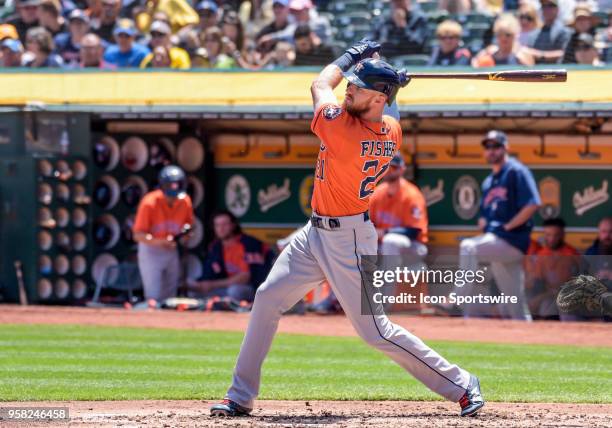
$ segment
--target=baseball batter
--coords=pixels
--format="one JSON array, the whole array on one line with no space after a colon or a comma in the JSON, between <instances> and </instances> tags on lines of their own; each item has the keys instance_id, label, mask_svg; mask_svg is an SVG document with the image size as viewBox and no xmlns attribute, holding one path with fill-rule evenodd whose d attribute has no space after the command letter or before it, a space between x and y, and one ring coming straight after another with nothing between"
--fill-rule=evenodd
<instances>
[{"instance_id":1,"label":"baseball batter","mask_svg":"<svg viewBox=\"0 0 612 428\"><path fill-rule=\"evenodd\" d=\"M315 182L312 200L313 216L281 253L266 280L257 291L248 327L235 368L232 383L223 402L210 408L213 416L244 416L250 413L259 391L261 368L275 334L281 314L290 308L312 289L327 279L344 310L357 332L368 344L380 350L435 392L461 405L461 415L474 415L484 404L477 378L446 360L405 329L392 323L381 311L371 308L374 315L361 314L362 276L359 257L377 254L377 234L368 214L369 199L377 183L385 173L402 140L401 129L397 121L383 114L384 105L392 103L400 87L405 86L409 79L381 60L371 58L380 48L379 43L362 41L349 48L341 57L324 69L311 86L315 114L310 128L322 140L315 170ZM342 81L343 73L348 81L344 103L339 105L333 91ZM347 72L354 65L354 72Z\"/></svg>"}]
</instances>

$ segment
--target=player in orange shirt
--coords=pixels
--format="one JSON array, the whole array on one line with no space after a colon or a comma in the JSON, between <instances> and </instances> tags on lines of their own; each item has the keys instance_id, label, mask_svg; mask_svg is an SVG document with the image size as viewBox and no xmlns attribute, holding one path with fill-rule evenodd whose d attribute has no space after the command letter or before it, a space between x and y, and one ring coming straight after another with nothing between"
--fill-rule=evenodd
<instances>
[{"instance_id":1,"label":"player in orange shirt","mask_svg":"<svg viewBox=\"0 0 612 428\"><path fill-rule=\"evenodd\" d=\"M382 304L369 296L362 297L363 290L371 290L368 280L373 268L371 258L377 255L377 234L368 212L370 197L377 183L383 176L402 141L401 128L398 122L390 116L383 116L384 106L392 104L399 89L408 83L409 77L379 59L372 59L381 47L378 43L365 40L350 47L340 58L324 68L311 85L314 113L311 129L322 140L315 170L315 181L312 202L313 214L310 220L281 252L264 283L257 290L248 326L234 371L233 380L223 402L212 406L210 415L227 417L242 416L250 413L259 390L262 365L271 345L281 315L305 296L308 292L327 279L347 316L357 332L368 344L380 350L432 390L449 400L460 403L462 416L474 415L484 404L477 378L459 367L450 363L401 326L392 323L382 310ZM343 81L343 75L348 81L344 102L340 106L333 91ZM348 71L354 65L353 73Z\"/></svg>"},{"instance_id":2,"label":"player in orange shirt","mask_svg":"<svg viewBox=\"0 0 612 428\"><path fill-rule=\"evenodd\" d=\"M202 276L197 280L188 282L189 288L196 293L204 297L227 297L239 301L252 301L258 286L262 283L270 268L273 255L265 244L253 237L243 233L237 218L230 211L218 211L213 216L213 226L216 238L209 247L205 261Z\"/></svg>"},{"instance_id":3,"label":"player in orange shirt","mask_svg":"<svg viewBox=\"0 0 612 428\"><path fill-rule=\"evenodd\" d=\"M180 273L180 263L177 248L176 237L183 234L185 230L193 225L193 211L191 199L186 192L186 178L182 169L176 166L171 165L163 168L159 175L160 189L150 192L143 197L139 204L133 228L134 239L138 244L138 262L143 284L145 298L159 301L175 296L179 285Z\"/></svg>"},{"instance_id":4,"label":"player in orange shirt","mask_svg":"<svg viewBox=\"0 0 612 428\"><path fill-rule=\"evenodd\" d=\"M413 255L420 259L427 254L428 226L428 219L425 199L419 188L404 178L405 164L402 155L398 153L391 161L389 171L382 182L376 189L370 200L370 216L376 228L379 241L381 245L380 252L384 255L393 255L408 254Z\"/></svg>"},{"instance_id":5,"label":"player in orange shirt","mask_svg":"<svg viewBox=\"0 0 612 428\"><path fill-rule=\"evenodd\" d=\"M539 248L535 247L528 255L532 259L531 268L527 273L526 285L529 285L528 292L528 301L532 314L545 318L559 315L556 303L556 297L561 286L571 278L579 273L580 267L580 260L578 251L564 241L565 233L565 222L560 218L554 218L543 221L544 237L544 242Z\"/></svg>"}]
</instances>

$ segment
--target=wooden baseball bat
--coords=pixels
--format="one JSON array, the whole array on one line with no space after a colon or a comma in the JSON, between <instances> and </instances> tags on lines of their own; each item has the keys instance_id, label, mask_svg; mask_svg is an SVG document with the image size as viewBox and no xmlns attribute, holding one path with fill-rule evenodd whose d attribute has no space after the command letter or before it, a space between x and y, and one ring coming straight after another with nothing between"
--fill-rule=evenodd
<instances>
[{"instance_id":1,"label":"wooden baseball bat","mask_svg":"<svg viewBox=\"0 0 612 428\"><path fill-rule=\"evenodd\" d=\"M457 73L453 72L447 73L406 73L412 79L460 79L483 80L496 81L519 82L567 82L567 70L563 69L542 70L536 69L532 70L513 70L490 72L471 72Z\"/></svg>"},{"instance_id":2,"label":"wooden baseball bat","mask_svg":"<svg viewBox=\"0 0 612 428\"><path fill-rule=\"evenodd\" d=\"M28 301L23 276L22 269L22 265L20 261L16 260L14 264L18 284L19 298L20 305L28 305Z\"/></svg>"}]
</instances>

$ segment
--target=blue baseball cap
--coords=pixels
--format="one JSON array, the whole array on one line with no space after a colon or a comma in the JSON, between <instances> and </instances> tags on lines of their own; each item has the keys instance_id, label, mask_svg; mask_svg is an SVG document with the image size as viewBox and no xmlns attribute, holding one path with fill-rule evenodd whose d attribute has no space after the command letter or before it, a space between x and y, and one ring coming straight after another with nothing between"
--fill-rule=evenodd
<instances>
[{"instance_id":1,"label":"blue baseball cap","mask_svg":"<svg viewBox=\"0 0 612 428\"><path fill-rule=\"evenodd\" d=\"M289 0L275 0L273 1L273 5L275 4L279 4L283 6L284 7L289 7Z\"/></svg>"},{"instance_id":2,"label":"blue baseball cap","mask_svg":"<svg viewBox=\"0 0 612 428\"><path fill-rule=\"evenodd\" d=\"M506 134L502 131L500 130L490 130L486 135L481 142L483 146L487 144L487 142L494 142L504 146L508 146L508 138Z\"/></svg>"},{"instance_id":3,"label":"blue baseball cap","mask_svg":"<svg viewBox=\"0 0 612 428\"><path fill-rule=\"evenodd\" d=\"M114 28L113 33L114 36L118 36L120 34L125 34L131 37L136 36L137 32L134 22L130 19L124 18L118 21Z\"/></svg>"},{"instance_id":4,"label":"blue baseball cap","mask_svg":"<svg viewBox=\"0 0 612 428\"><path fill-rule=\"evenodd\" d=\"M1 43L0 47L9 49L10 50L15 53L19 52L23 52L24 50L22 43L18 40L14 39L6 39Z\"/></svg>"},{"instance_id":5,"label":"blue baseball cap","mask_svg":"<svg viewBox=\"0 0 612 428\"><path fill-rule=\"evenodd\" d=\"M196 7L196 11L200 11L207 10L214 12L218 12L218 8L217 4L213 1L208 0L204 0L200 2L199 2Z\"/></svg>"},{"instance_id":6,"label":"blue baseball cap","mask_svg":"<svg viewBox=\"0 0 612 428\"><path fill-rule=\"evenodd\" d=\"M90 20L83 10L78 9L74 9L69 15L68 17L68 21L79 20L89 25L90 21Z\"/></svg>"}]
</instances>

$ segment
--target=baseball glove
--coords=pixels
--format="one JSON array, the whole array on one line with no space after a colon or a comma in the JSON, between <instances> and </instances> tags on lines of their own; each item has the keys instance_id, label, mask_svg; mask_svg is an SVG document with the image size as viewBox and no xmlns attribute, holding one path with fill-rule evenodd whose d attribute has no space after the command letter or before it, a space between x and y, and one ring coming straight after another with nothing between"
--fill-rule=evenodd
<instances>
[{"instance_id":1,"label":"baseball glove","mask_svg":"<svg viewBox=\"0 0 612 428\"><path fill-rule=\"evenodd\" d=\"M557 306L560 311L566 313L603 313L603 304L604 296L609 294L607 288L601 281L594 277L589 275L581 275L571 279L562 286L557 297Z\"/></svg>"}]
</instances>

